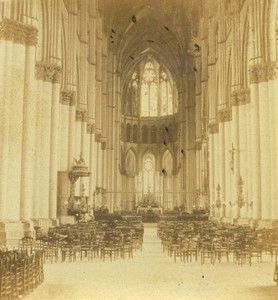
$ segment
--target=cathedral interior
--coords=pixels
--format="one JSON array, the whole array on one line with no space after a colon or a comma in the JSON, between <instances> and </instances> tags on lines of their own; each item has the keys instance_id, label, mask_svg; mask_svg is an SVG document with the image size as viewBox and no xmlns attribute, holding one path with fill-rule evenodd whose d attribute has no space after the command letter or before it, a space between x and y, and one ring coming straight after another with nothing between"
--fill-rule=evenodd
<instances>
[{"instance_id":1,"label":"cathedral interior","mask_svg":"<svg viewBox=\"0 0 278 300\"><path fill-rule=\"evenodd\" d=\"M105 255L123 258L138 249L141 268L146 261L152 265L152 258L143 250L151 248L152 234L167 266L163 271L153 268L166 276L172 271L168 264L170 259L173 272L179 273L177 261L187 261L192 258L191 237L184 233L193 230L198 238L209 228L223 238L221 248L215 241L211 250L199 245L199 254L204 266L192 264L191 269L200 272L214 263L219 279L239 276L241 282L252 274L238 275L238 265L227 275L221 256L225 248L223 240L226 232L240 232L246 241L253 234L263 248L259 257L258 250L229 250L228 257L233 255L235 264L246 265L256 255L258 261L268 255L265 264L252 265L253 272L269 276L269 281L251 282L250 286L273 285L273 278L278 283L278 66L278 0L32 0L0 0L0 248L0 274L0 300L27 294L28 288L12 287L26 273L3 268L4 253L19 248L18 256L37 263L37 268L30 282L35 286L43 281L43 264L47 274L59 274L48 261L53 259L49 239L87 230L95 239L88 247L59 244L62 261L82 259L83 250L105 259ZM113 236L114 244L106 247L103 238L96 252L96 239L106 230L105 223L121 230L122 248L115 250L116 232ZM151 288L146 288L151 298L130 289L126 294L104 294L97 299L168 299L166 287L163 296L152 294ZM278 290L272 287L269 295L265 289L243 299L276 299ZM57 299L92 299L86 294L77 294L69 289L70 293L58 295ZM207 299L223 299L224 287L218 294L202 294ZM56 299L48 286L41 299ZM101 276L109 264L104 267L97 261L94 266ZM126 234L134 245L132 252L124 243ZM197 284L190 299L201 299ZM181 236L188 242L186 248L174 235ZM127 265L136 259L115 261L120 269L120 261ZM35 291L25 299L40 299ZM79 273L78 264L73 265L73 272ZM184 293L180 292L175 299L183 299ZM208 265L204 264L206 258L212 263ZM101 284L92 289L100 291ZM63 269L65 278L68 269ZM213 271L205 269L211 276Z\"/></svg>"}]
</instances>

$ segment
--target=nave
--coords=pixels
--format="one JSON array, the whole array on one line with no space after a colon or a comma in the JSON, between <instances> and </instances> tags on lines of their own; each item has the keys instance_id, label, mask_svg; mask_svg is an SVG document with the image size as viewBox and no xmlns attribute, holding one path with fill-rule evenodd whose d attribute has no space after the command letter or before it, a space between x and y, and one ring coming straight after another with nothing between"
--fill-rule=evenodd
<instances>
[{"instance_id":1,"label":"nave","mask_svg":"<svg viewBox=\"0 0 278 300\"><path fill-rule=\"evenodd\" d=\"M274 262L264 256L262 263L252 263L251 268L247 263L241 266L224 262L214 264L206 263L202 265L200 261L184 263L178 258L176 262L163 251L161 243L157 236L156 224L144 224L144 240L142 250L135 251L132 259L116 260L111 262L107 259L104 263L99 258L95 258L91 261L55 263L52 264L48 262L44 265L45 273L44 283L37 288L33 293L25 297L26 300L42 300L49 299L54 300L69 299L132 300L153 299L157 300L180 299L238 299L242 300L257 299L271 300L278 299L278 288L273 281Z\"/></svg>"}]
</instances>

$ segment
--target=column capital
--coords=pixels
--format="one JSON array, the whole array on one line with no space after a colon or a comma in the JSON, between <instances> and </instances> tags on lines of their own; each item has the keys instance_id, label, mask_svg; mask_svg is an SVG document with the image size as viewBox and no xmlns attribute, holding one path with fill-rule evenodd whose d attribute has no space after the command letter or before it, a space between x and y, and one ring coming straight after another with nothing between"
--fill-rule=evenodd
<instances>
[{"instance_id":1,"label":"column capital","mask_svg":"<svg viewBox=\"0 0 278 300\"><path fill-rule=\"evenodd\" d=\"M61 66L57 66L56 65L55 70L53 77L52 82L55 83L61 84L62 76L62 68Z\"/></svg>"},{"instance_id":2,"label":"column capital","mask_svg":"<svg viewBox=\"0 0 278 300\"><path fill-rule=\"evenodd\" d=\"M270 61L268 62L264 62L249 66L249 74L250 84L257 84L262 82L266 82L270 80L274 80L278 79L278 65L277 61Z\"/></svg>"},{"instance_id":3,"label":"column capital","mask_svg":"<svg viewBox=\"0 0 278 300\"><path fill-rule=\"evenodd\" d=\"M232 106L246 105L246 104L250 103L250 89L248 88L246 89L240 89L232 92L231 97L231 102Z\"/></svg>"},{"instance_id":4,"label":"column capital","mask_svg":"<svg viewBox=\"0 0 278 300\"><path fill-rule=\"evenodd\" d=\"M232 120L232 110L229 108L224 108L226 109L222 109L218 111L218 118L219 122L227 122Z\"/></svg>"},{"instance_id":5,"label":"column capital","mask_svg":"<svg viewBox=\"0 0 278 300\"><path fill-rule=\"evenodd\" d=\"M36 62L36 79L54 83L61 83L62 67L55 64L47 63L48 62L39 61L41 62Z\"/></svg>"},{"instance_id":6,"label":"column capital","mask_svg":"<svg viewBox=\"0 0 278 300\"><path fill-rule=\"evenodd\" d=\"M278 78L278 62L276 61L272 61L274 62L269 62L268 69L268 79L271 80L277 80Z\"/></svg>"},{"instance_id":7,"label":"column capital","mask_svg":"<svg viewBox=\"0 0 278 300\"><path fill-rule=\"evenodd\" d=\"M76 121L87 122L88 120L88 114L87 110L81 109L83 108L78 107L76 110Z\"/></svg>"},{"instance_id":8,"label":"column capital","mask_svg":"<svg viewBox=\"0 0 278 300\"><path fill-rule=\"evenodd\" d=\"M38 37L38 30L36 27L10 19L5 19L0 22L0 39L13 41L15 43L21 44L29 46L35 46L37 45Z\"/></svg>"},{"instance_id":9,"label":"column capital","mask_svg":"<svg viewBox=\"0 0 278 300\"><path fill-rule=\"evenodd\" d=\"M76 92L71 90L62 90L60 94L60 103L64 105L74 106L76 103Z\"/></svg>"},{"instance_id":10,"label":"column capital","mask_svg":"<svg viewBox=\"0 0 278 300\"><path fill-rule=\"evenodd\" d=\"M215 134L219 132L219 123L217 122L212 122L208 124L208 132L211 134Z\"/></svg>"},{"instance_id":11,"label":"column capital","mask_svg":"<svg viewBox=\"0 0 278 300\"><path fill-rule=\"evenodd\" d=\"M52 64L47 64L46 62L44 69L44 81L52 82L55 75L55 68L56 66Z\"/></svg>"},{"instance_id":12,"label":"column capital","mask_svg":"<svg viewBox=\"0 0 278 300\"><path fill-rule=\"evenodd\" d=\"M87 123L87 133L90 134L94 134L95 132L95 124L91 122Z\"/></svg>"}]
</instances>

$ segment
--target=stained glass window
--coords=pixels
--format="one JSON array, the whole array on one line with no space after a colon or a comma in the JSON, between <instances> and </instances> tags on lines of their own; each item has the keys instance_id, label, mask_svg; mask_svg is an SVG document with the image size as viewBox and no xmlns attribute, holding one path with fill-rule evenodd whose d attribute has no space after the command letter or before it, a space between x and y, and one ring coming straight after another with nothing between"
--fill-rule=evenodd
<instances>
[{"instance_id":1,"label":"stained glass window","mask_svg":"<svg viewBox=\"0 0 278 300\"><path fill-rule=\"evenodd\" d=\"M143 167L144 165L143 174L143 190L144 194L151 193L149 192L154 192L154 188L155 166L155 157L151 154L146 154L143 159Z\"/></svg>"},{"instance_id":2,"label":"stained glass window","mask_svg":"<svg viewBox=\"0 0 278 300\"><path fill-rule=\"evenodd\" d=\"M174 84L169 73L152 58L150 56L144 66L141 74L139 69L133 72L128 85L128 90L126 96L126 111L127 115L137 116L140 111L140 116L146 117L167 116L177 112L177 101L175 101L173 94L175 90ZM140 109L139 106L139 100L140 102Z\"/></svg>"},{"instance_id":3,"label":"stained glass window","mask_svg":"<svg viewBox=\"0 0 278 300\"><path fill-rule=\"evenodd\" d=\"M154 65L150 62L147 62L145 66L143 74L141 89L141 116L157 116L157 102L158 100L157 93L158 87L157 89L156 77L157 77L154 69Z\"/></svg>"},{"instance_id":4,"label":"stained glass window","mask_svg":"<svg viewBox=\"0 0 278 300\"><path fill-rule=\"evenodd\" d=\"M137 116L138 112L138 73L135 71L132 76L131 80L128 87L127 96L127 107L126 112L127 110L127 115L130 115Z\"/></svg>"},{"instance_id":5,"label":"stained glass window","mask_svg":"<svg viewBox=\"0 0 278 300\"><path fill-rule=\"evenodd\" d=\"M173 114L173 97L171 84L168 79L166 72L162 71L161 70L160 79L160 90L161 106L161 110L160 115L162 116L169 115Z\"/></svg>"}]
</instances>

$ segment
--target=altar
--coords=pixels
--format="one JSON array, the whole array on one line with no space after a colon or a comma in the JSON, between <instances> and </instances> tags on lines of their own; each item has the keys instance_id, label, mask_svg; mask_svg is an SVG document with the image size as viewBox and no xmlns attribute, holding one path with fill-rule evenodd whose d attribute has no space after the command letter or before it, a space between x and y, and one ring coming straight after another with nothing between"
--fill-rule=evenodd
<instances>
[{"instance_id":1,"label":"altar","mask_svg":"<svg viewBox=\"0 0 278 300\"><path fill-rule=\"evenodd\" d=\"M137 215L161 215L163 212L163 210L160 204L152 193L148 192L148 193L143 195L142 199L138 204L136 210Z\"/></svg>"},{"instance_id":2,"label":"altar","mask_svg":"<svg viewBox=\"0 0 278 300\"><path fill-rule=\"evenodd\" d=\"M137 215L153 214L157 215L161 215L163 212L162 208L160 207L143 207L139 206L141 207L137 207L137 212L136 210Z\"/></svg>"}]
</instances>

